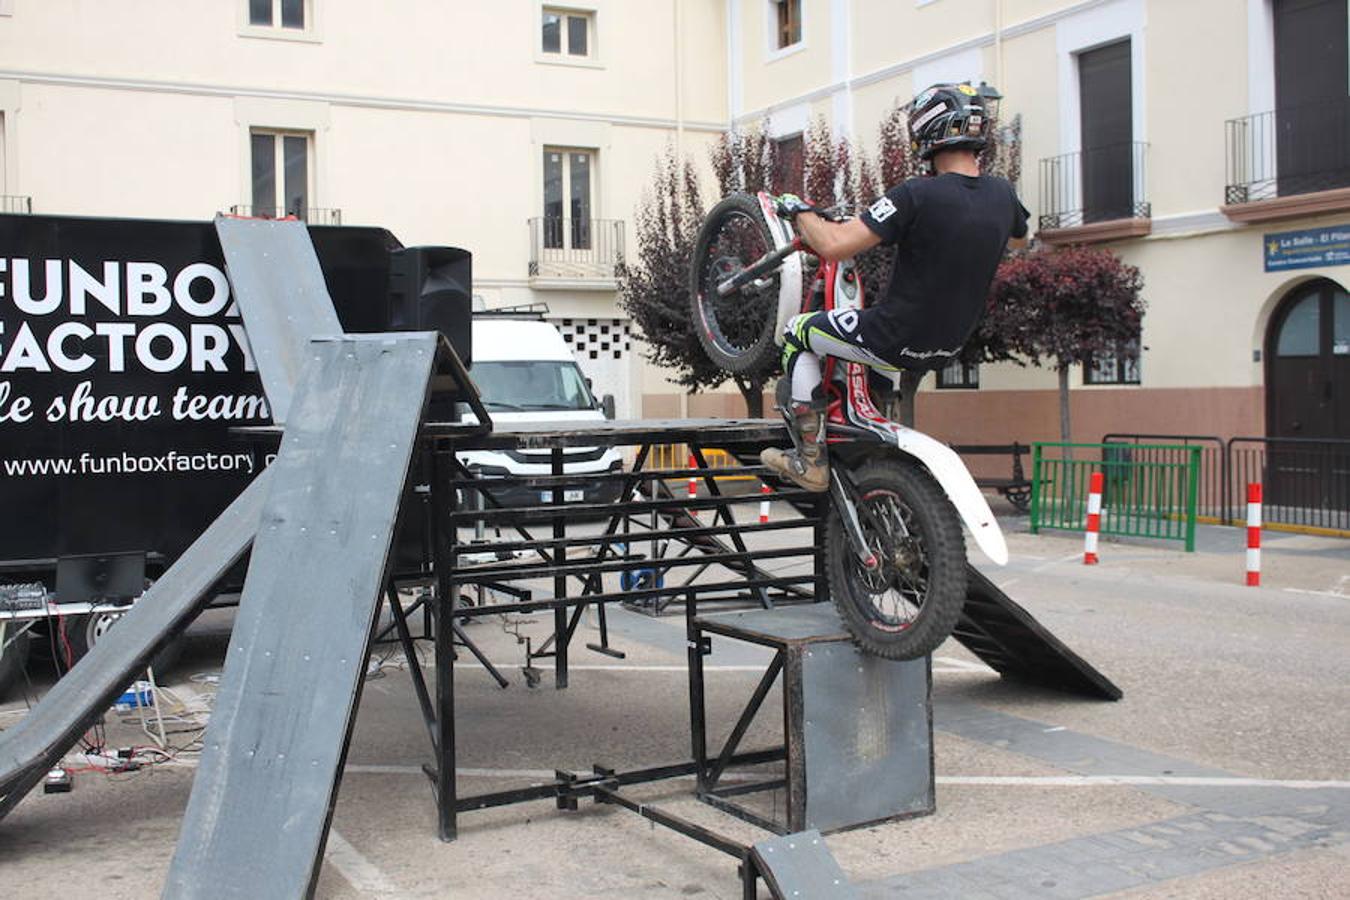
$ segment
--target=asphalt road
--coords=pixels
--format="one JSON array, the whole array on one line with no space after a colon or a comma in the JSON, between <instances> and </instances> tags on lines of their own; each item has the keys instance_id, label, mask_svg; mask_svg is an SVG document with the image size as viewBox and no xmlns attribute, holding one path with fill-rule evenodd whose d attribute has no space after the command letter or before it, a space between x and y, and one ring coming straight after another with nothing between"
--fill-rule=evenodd
<instances>
[{"instance_id":1,"label":"asphalt road","mask_svg":"<svg viewBox=\"0 0 1350 900\"><path fill-rule=\"evenodd\" d=\"M1350 542L1268 533L1264 588L1242 587L1242 535L1238 530L1204 529L1195 555L1168 546L1103 541L1100 566L1084 567L1077 535L1025 535L1021 520L1009 519L1013 562L1005 569L981 567L1065 642L1124 689L1123 701L1088 701L1004 681L952 641L934 656L937 813L833 835L826 842L864 897L1345 897L1350 858ZM383 653L366 686L318 889L320 897L738 898L735 860L616 808L585 804L575 813L539 802L464 814L455 844L436 840L431 788L419 769L431 752L401 655ZM461 794L477 793L548 780L557 767L586 771L595 763L626 769L689 758L683 623L679 616L655 619L614 609L610 638L629 655L621 661L577 650L570 689L525 688L517 632L542 640L552 622L544 614L482 621L468 631L512 680L502 691L465 655L457 672ZM155 897L175 844L196 761L190 743L210 706L230 619L217 611L193 628L184 659L168 677L175 753L172 762L124 775L78 774L73 793L30 796L0 826L0 882L5 897ZM763 652L718 639L710 659L710 721L724 734L757 680ZM686 778L631 789L631 794L745 842L766 834L695 800ZM114 715L107 728L110 747L149 743L138 724ZM771 745L782 724L771 701L746 744ZM0 728L22 716L23 700L12 698L0 708Z\"/></svg>"}]
</instances>

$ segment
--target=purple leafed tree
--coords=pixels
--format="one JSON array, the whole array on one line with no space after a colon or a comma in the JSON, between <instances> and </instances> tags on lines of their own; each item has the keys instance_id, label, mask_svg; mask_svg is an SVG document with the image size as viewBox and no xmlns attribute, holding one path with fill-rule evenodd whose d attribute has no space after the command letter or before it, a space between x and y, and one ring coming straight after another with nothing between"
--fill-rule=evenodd
<instances>
[{"instance_id":1,"label":"purple leafed tree","mask_svg":"<svg viewBox=\"0 0 1350 900\"><path fill-rule=\"evenodd\" d=\"M673 381L691 392L724 384L727 374L707 358L691 326L688 288L690 259L704 212L697 175L690 163L679 161L670 147L659 160L651 187L644 195L635 216L636 257L621 269L618 276L618 301L636 325L643 338L646 359L670 372Z\"/></svg>"},{"instance_id":2,"label":"purple leafed tree","mask_svg":"<svg viewBox=\"0 0 1350 900\"><path fill-rule=\"evenodd\" d=\"M1013 361L1023 365L1053 365L1059 376L1061 440L1069 442L1071 433L1068 374L1070 366L1088 363L1093 357L1119 352L1121 348L1138 340L1145 303L1141 296L1143 284L1139 271L1108 250L1084 247L1045 249L1015 254L1001 265L990 292L986 317L981 324L977 344L983 361Z\"/></svg>"}]
</instances>

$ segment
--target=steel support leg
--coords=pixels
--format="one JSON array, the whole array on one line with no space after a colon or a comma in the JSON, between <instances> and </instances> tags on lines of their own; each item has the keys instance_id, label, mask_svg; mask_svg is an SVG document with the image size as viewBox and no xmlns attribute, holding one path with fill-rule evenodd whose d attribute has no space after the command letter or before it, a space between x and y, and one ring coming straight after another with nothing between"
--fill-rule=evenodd
<instances>
[{"instance_id":1,"label":"steel support leg","mask_svg":"<svg viewBox=\"0 0 1350 900\"><path fill-rule=\"evenodd\" d=\"M437 596L435 607L435 639L437 722L436 755L436 790L439 838L447 843L457 838L457 818L454 689L454 619L457 595L452 579L456 558L457 533L447 515L455 509L456 493L450 484L453 456L439 451L434 456L433 505L437 511L438 525L435 541Z\"/></svg>"}]
</instances>

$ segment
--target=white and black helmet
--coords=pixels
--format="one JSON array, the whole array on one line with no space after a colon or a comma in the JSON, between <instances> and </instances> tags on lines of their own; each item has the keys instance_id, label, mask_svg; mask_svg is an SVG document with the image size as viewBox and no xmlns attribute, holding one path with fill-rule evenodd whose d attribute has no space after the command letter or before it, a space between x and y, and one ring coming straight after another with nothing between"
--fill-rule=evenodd
<instances>
[{"instance_id":1,"label":"white and black helmet","mask_svg":"<svg viewBox=\"0 0 1350 900\"><path fill-rule=\"evenodd\" d=\"M908 122L913 151L926 161L939 151L949 149L967 149L978 152L985 147L990 130L998 114L998 104L1002 95L995 89L982 83L978 88L966 83L934 85L918 95L910 105Z\"/></svg>"}]
</instances>

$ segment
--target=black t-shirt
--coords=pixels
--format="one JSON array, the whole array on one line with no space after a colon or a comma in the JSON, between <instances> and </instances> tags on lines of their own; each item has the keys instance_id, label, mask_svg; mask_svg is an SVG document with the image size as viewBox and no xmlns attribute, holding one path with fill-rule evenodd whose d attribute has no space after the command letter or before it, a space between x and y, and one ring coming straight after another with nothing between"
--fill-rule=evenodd
<instances>
[{"instance_id":1,"label":"black t-shirt","mask_svg":"<svg viewBox=\"0 0 1350 900\"><path fill-rule=\"evenodd\" d=\"M859 328L864 345L893 364L907 368L941 368L970 337L984 311L988 291L1009 238L1026 236L1028 214L1009 182L999 177L947 174L911 179L890 190L861 215L861 220L888 245L897 247L886 296L863 311Z\"/></svg>"}]
</instances>

